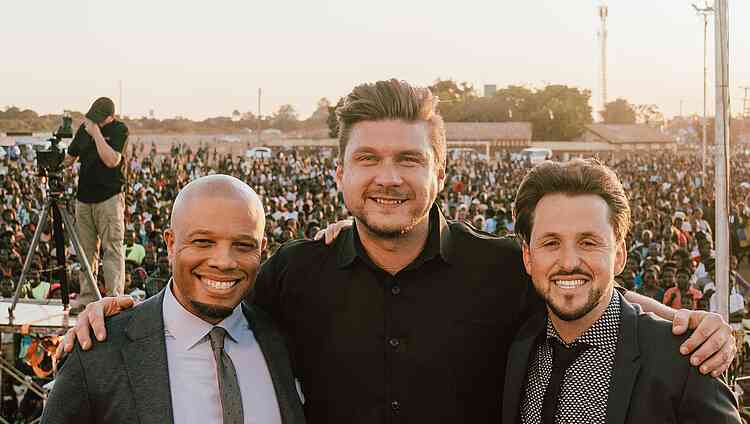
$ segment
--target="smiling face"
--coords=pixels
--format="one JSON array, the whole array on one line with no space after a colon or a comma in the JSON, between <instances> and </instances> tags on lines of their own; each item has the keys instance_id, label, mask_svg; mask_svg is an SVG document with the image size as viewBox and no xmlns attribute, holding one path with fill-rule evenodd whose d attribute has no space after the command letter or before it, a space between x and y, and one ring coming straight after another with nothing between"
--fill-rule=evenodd
<instances>
[{"instance_id":1,"label":"smiling face","mask_svg":"<svg viewBox=\"0 0 750 424\"><path fill-rule=\"evenodd\" d=\"M361 226L373 236L383 238L395 238L406 234L428 217L430 208L438 193L443 187L445 176L444 168L436 166L435 154L429 142L427 123L421 122L411 123L395 120L363 121L354 125L341 164L338 168L336 177L339 188L343 193L346 206Z\"/></svg>"},{"instance_id":2,"label":"smiling face","mask_svg":"<svg viewBox=\"0 0 750 424\"><path fill-rule=\"evenodd\" d=\"M243 193L233 189L216 190L216 186L193 194L183 200L179 207L175 206L171 228L164 233L173 272L173 292L178 301L190 312L208 322L217 323L230 314L246 295L254 283L260 264L261 253L265 247L263 210Z\"/></svg>"},{"instance_id":3,"label":"smiling face","mask_svg":"<svg viewBox=\"0 0 750 424\"><path fill-rule=\"evenodd\" d=\"M612 289L615 275L623 270L626 258L624 241L617 241L610 219L610 212L607 204L599 195L581 194L572 195L555 193L546 195L538 202L534 211L534 220L529 244L524 243L523 252L524 263L537 291L545 300L551 314L563 321L571 321L589 317L597 318L607 306Z\"/></svg>"}]
</instances>

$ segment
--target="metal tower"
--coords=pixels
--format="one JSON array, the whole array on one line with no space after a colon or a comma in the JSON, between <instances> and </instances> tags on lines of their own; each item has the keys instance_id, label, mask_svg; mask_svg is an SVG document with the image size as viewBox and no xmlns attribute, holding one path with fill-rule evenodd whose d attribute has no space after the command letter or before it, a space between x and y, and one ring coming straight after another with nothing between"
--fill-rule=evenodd
<instances>
[{"instance_id":1,"label":"metal tower","mask_svg":"<svg viewBox=\"0 0 750 424\"><path fill-rule=\"evenodd\" d=\"M741 89L744 89L745 92L743 100L743 108L742 117L745 119L750 119L750 95L748 94L750 90L750 86L742 86Z\"/></svg>"},{"instance_id":2,"label":"metal tower","mask_svg":"<svg viewBox=\"0 0 750 424\"><path fill-rule=\"evenodd\" d=\"M601 45L601 91L601 110L605 110L607 102L607 84L608 80L607 75L607 42L608 32L607 27L608 7L604 1L598 8L601 25L599 33L599 37Z\"/></svg>"}]
</instances>

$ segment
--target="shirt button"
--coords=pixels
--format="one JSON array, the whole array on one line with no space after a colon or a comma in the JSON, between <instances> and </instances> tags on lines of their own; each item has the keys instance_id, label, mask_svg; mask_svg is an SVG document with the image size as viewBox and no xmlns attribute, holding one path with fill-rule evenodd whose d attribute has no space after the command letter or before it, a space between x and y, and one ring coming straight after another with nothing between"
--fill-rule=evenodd
<instances>
[{"instance_id":1,"label":"shirt button","mask_svg":"<svg viewBox=\"0 0 750 424\"><path fill-rule=\"evenodd\" d=\"M400 403L397 401L395 400L391 402L391 407L394 412L398 412L400 409Z\"/></svg>"},{"instance_id":2,"label":"shirt button","mask_svg":"<svg viewBox=\"0 0 750 424\"><path fill-rule=\"evenodd\" d=\"M397 285L393 285L391 289L391 293L394 295L399 295L401 292L401 290L399 286Z\"/></svg>"},{"instance_id":3,"label":"shirt button","mask_svg":"<svg viewBox=\"0 0 750 424\"><path fill-rule=\"evenodd\" d=\"M394 348L398 347L400 345L400 341L396 338L392 338L389 340L389 344Z\"/></svg>"}]
</instances>

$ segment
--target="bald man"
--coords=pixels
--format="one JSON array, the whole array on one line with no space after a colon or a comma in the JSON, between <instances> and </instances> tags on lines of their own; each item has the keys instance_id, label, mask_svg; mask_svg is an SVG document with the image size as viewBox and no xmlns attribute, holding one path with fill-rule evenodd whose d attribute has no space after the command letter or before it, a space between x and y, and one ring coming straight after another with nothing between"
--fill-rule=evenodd
<instances>
[{"instance_id":1,"label":"bald man","mask_svg":"<svg viewBox=\"0 0 750 424\"><path fill-rule=\"evenodd\" d=\"M225 175L212 175L195 180L181 190L174 203L169 230L164 234L173 277L165 289L138 307L113 317L107 321L108 342L94 345L89 352L76 348L62 366L44 411L42 423L223 423L304 423L304 416L283 339L262 312L240 304L254 284L266 242L264 237L265 215L257 194L241 180Z\"/></svg>"}]
</instances>

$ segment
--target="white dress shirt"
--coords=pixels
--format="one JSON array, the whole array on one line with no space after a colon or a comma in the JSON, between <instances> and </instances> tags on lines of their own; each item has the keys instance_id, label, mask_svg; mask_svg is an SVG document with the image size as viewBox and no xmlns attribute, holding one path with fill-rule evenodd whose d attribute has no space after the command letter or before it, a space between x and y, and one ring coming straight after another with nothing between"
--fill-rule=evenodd
<instances>
[{"instance_id":1,"label":"white dress shirt","mask_svg":"<svg viewBox=\"0 0 750 424\"><path fill-rule=\"evenodd\" d=\"M215 361L208 336L213 325L197 317L185 309L171 292L171 282L164 294L163 313L173 415L175 423L222 423L222 412ZM270 375L264 356L243 313L239 304L230 316L217 324L227 331L224 348L234 365L237 372L243 404L245 423L281 423L280 411Z\"/></svg>"}]
</instances>

